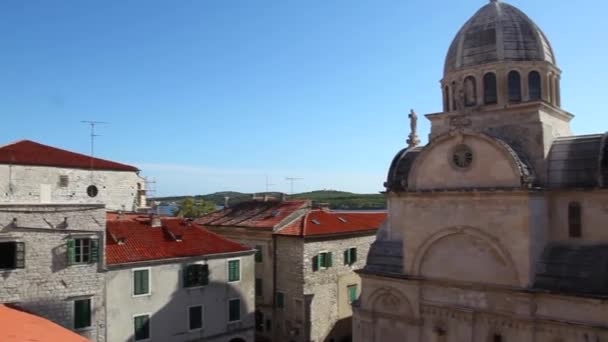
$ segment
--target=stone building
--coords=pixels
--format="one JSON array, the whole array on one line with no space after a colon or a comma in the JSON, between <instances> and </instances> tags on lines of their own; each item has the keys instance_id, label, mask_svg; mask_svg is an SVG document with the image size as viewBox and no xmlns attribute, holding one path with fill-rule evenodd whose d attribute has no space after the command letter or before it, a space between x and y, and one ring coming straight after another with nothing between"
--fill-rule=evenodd
<instances>
[{"instance_id":1,"label":"stone building","mask_svg":"<svg viewBox=\"0 0 608 342\"><path fill-rule=\"evenodd\" d=\"M351 321L352 314L351 303L357 298L360 288L360 277L353 271L363 266L370 245L378 228L386 217L385 213L339 212L312 208L311 202L302 200L282 201L271 200L242 203L198 219L198 223L233 240L241 242L257 249L256 262L256 340L288 341L301 342L318 341L338 342L349 340L352 334Z\"/></svg>"},{"instance_id":2,"label":"stone building","mask_svg":"<svg viewBox=\"0 0 608 342\"><path fill-rule=\"evenodd\" d=\"M520 341L554 342L561 341L608 341L608 231L604 228L608 219L608 134L573 136L570 129L571 114L560 108L560 71L550 44L543 32L521 11L505 3L493 0L482 8L460 29L448 51L442 80L443 112L425 115L432 122L429 143L423 147L416 146L415 121L408 147L398 153L391 164L385 185L388 204L388 219L372 246L365 268L359 273L362 278L362 291L354 316L354 341Z\"/></svg>"},{"instance_id":3,"label":"stone building","mask_svg":"<svg viewBox=\"0 0 608 342\"><path fill-rule=\"evenodd\" d=\"M103 203L108 210L136 211L140 209L146 209L146 189L145 179L139 175L139 171L136 167L72 152L27 140L23 140L6 145L0 147L0 203Z\"/></svg>"},{"instance_id":4,"label":"stone building","mask_svg":"<svg viewBox=\"0 0 608 342\"><path fill-rule=\"evenodd\" d=\"M105 341L104 288L104 269L105 210L102 204L91 204L52 205L48 204L0 204L0 303L11 304L48 319L93 341Z\"/></svg>"},{"instance_id":5,"label":"stone building","mask_svg":"<svg viewBox=\"0 0 608 342\"><path fill-rule=\"evenodd\" d=\"M108 341L163 341L254 342L254 250L221 237L198 226L190 220L119 214L109 214L106 251L108 268L106 289L107 337Z\"/></svg>"}]
</instances>

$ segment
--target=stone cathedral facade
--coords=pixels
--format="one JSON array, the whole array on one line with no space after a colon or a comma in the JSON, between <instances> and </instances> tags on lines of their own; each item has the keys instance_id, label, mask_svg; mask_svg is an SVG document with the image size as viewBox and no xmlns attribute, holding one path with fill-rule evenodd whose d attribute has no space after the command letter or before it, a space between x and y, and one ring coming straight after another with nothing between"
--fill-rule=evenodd
<instances>
[{"instance_id":1,"label":"stone cathedral facade","mask_svg":"<svg viewBox=\"0 0 608 342\"><path fill-rule=\"evenodd\" d=\"M494 0L484 6L460 28L448 51L442 80L443 112L425 115L432 125L427 146L416 146L415 130L408 147L398 152L391 165L385 185L388 204L388 222L379 232L369 254L366 266L359 273L362 278L362 291L354 312L353 333L355 342L398 341L562 342L569 341L596 342L608 340L608 134L576 136L571 133L570 122L574 116L560 107L560 70L547 37L525 14L511 5Z\"/></svg>"}]
</instances>

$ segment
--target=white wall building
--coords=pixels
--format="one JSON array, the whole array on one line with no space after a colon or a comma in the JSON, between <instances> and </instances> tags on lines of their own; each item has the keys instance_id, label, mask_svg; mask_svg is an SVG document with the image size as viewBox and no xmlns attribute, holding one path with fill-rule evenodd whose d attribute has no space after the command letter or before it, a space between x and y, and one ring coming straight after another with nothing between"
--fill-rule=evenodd
<instances>
[{"instance_id":1,"label":"white wall building","mask_svg":"<svg viewBox=\"0 0 608 342\"><path fill-rule=\"evenodd\" d=\"M254 250L232 241L227 240L188 221L176 218L151 219L145 216L120 215L108 221L108 241L106 249L108 257L107 294L106 310L108 323L107 336L108 341L124 342L129 341L163 341L254 342Z\"/></svg>"}]
</instances>

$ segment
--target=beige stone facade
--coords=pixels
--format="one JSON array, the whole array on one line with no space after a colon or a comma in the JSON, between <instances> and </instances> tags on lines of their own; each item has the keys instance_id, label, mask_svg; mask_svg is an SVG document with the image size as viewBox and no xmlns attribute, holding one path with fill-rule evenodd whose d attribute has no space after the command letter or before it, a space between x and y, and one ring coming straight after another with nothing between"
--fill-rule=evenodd
<instances>
[{"instance_id":1,"label":"beige stone facade","mask_svg":"<svg viewBox=\"0 0 608 342\"><path fill-rule=\"evenodd\" d=\"M608 338L608 237L606 233L608 189L607 135L572 136L569 124L573 115L560 108L559 80L561 72L556 66L553 52L545 35L527 16L515 8L499 1L492 1L474 15L459 32L448 53L442 86L444 112L426 115L432 124L428 144L423 147L412 146L399 152L392 164L387 181L388 221L378 234L365 267L361 272L362 292L354 314L353 336L356 342L395 341L539 341L602 341Z\"/></svg>"}]
</instances>

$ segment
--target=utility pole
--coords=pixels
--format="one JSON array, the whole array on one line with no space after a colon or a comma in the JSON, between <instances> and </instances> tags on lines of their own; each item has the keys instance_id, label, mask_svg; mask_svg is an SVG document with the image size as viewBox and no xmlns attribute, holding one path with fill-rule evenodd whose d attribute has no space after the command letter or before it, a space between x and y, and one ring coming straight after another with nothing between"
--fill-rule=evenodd
<instances>
[{"instance_id":1,"label":"utility pole","mask_svg":"<svg viewBox=\"0 0 608 342\"><path fill-rule=\"evenodd\" d=\"M285 181L286 180L290 182L290 194L293 195L294 191L294 182L296 181L303 180L303 178L287 177L285 177Z\"/></svg>"}]
</instances>

